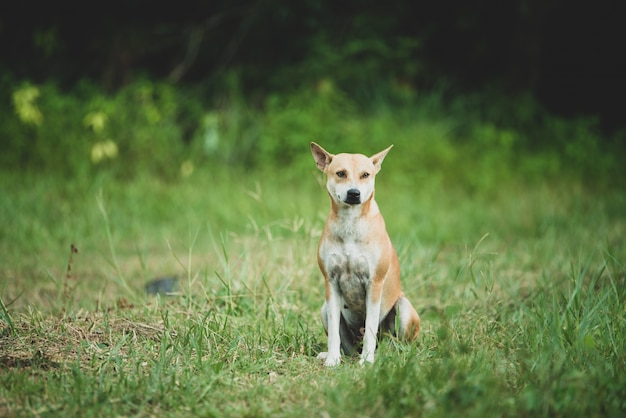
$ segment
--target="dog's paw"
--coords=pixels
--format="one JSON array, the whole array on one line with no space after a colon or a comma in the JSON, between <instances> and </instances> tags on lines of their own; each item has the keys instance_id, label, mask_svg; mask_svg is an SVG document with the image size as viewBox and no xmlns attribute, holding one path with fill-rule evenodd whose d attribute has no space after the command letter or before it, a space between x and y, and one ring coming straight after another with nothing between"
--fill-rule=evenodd
<instances>
[{"instance_id":1,"label":"dog's paw","mask_svg":"<svg viewBox=\"0 0 626 418\"><path fill-rule=\"evenodd\" d=\"M341 356L330 356L328 352L322 352L318 354L317 358L322 361L324 361L325 366L329 367L333 367L339 365L341 360Z\"/></svg>"},{"instance_id":2,"label":"dog's paw","mask_svg":"<svg viewBox=\"0 0 626 418\"><path fill-rule=\"evenodd\" d=\"M332 357L328 356L325 361L325 363L324 363L326 367L334 367L339 365L341 361L341 357Z\"/></svg>"}]
</instances>

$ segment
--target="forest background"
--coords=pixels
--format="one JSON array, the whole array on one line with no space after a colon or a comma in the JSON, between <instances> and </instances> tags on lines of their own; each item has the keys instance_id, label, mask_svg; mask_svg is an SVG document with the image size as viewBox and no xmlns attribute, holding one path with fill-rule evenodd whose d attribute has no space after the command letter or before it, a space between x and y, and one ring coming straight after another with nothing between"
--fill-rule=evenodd
<instances>
[{"instance_id":1,"label":"forest background","mask_svg":"<svg viewBox=\"0 0 626 418\"><path fill-rule=\"evenodd\" d=\"M85 175L105 168L126 176L149 169L170 177L186 161L200 165L211 159L247 166L290 162L301 157L303 144L312 138L322 143L336 143L339 149L354 149L355 142L368 141L378 147L392 141L401 146L391 134L355 135L338 126L351 115L373 116L393 112L398 123L437 120L446 124L445 134L450 140L496 156L503 162L522 153L545 153L528 170L542 172L576 171L584 176L614 178L624 144L622 101L626 87L624 64L620 58L624 30L609 2L589 7L583 2L518 0L512 2L482 1L472 4L460 1L430 4L395 1L391 3L259 0L212 2L188 1L176 6L140 1L112 2L94 11L77 2L26 1L4 6L0 22L0 66L2 168L23 170L34 169Z\"/></svg>"}]
</instances>

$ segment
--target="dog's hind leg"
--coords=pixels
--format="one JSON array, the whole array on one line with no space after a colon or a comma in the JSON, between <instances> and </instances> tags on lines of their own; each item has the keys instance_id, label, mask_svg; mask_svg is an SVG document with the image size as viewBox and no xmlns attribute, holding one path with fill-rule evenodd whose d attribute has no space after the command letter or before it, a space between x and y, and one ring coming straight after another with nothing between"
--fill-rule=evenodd
<instances>
[{"instance_id":1,"label":"dog's hind leg","mask_svg":"<svg viewBox=\"0 0 626 418\"><path fill-rule=\"evenodd\" d=\"M420 318L416 311L410 302L406 297L402 296L398 300L385 319L380 324L381 330L388 332L392 335L408 341L412 341L417 339L420 329Z\"/></svg>"},{"instance_id":2,"label":"dog's hind leg","mask_svg":"<svg viewBox=\"0 0 626 418\"><path fill-rule=\"evenodd\" d=\"M398 300L395 305L395 308L398 319L398 336L403 339L410 341L416 340L419 334L421 321L418 314L410 302L406 297L402 296Z\"/></svg>"}]
</instances>

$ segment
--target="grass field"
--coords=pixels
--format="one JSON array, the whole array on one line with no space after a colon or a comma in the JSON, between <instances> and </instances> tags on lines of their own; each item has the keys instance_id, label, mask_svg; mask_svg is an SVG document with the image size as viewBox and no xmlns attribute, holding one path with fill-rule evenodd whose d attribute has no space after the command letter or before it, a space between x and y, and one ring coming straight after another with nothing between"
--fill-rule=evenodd
<instances>
[{"instance_id":1,"label":"grass field","mask_svg":"<svg viewBox=\"0 0 626 418\"><path fill-rule=\"evenodd\" d=\"M377 198L401 261L405 291L422 317L422 332L416 345L407 345L388 337L380 344L375 365L360 368L357 359L346 358L338 368L326 369L316 357L326 344L319 316L324 286L315 261L316 247L329 205L311 158L311 169L295 173L200 169L187 179L166 183L142 177L129 182L102 177L76 179L2 173L0 179L0 416L417 416L440 417L532 416L625 416L626 408L626 194L616 188L597 189L564 179L527 183L516 177L479 194L440 183L437 176L410 175L394 167L394 154L409 150L393 149L377 179ZM176 295L147 296L143 287L152 279L177 276Z\"/></svg>"}]
</instances>

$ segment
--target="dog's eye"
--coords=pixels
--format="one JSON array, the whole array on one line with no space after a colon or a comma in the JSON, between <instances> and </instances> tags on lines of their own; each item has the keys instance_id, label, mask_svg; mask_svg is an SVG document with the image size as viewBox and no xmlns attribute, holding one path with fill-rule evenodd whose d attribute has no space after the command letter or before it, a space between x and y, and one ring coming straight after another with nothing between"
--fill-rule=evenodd
<instances>
[{"instance_id":1,"label":"dog's eye","mask_svg":"<svg viewBox=\"0 0 626 418\"><path fill-rule=\"evenodd\" d=\"M345 178L346 176L346 172L342 170L343 171L339 171L335 174L340 178Z\"/></svg>"},{"instance_id":2,"label":"dog's eye","mask_svg":"<svg viewBox=\"0 0 626 418\"><path fill-rule=\"evenodd\" d=\"M368 177L369 177L370 174L368 172L364 172L361 176L362 179L364 179Z\"/></svg>"}]
</instances>

